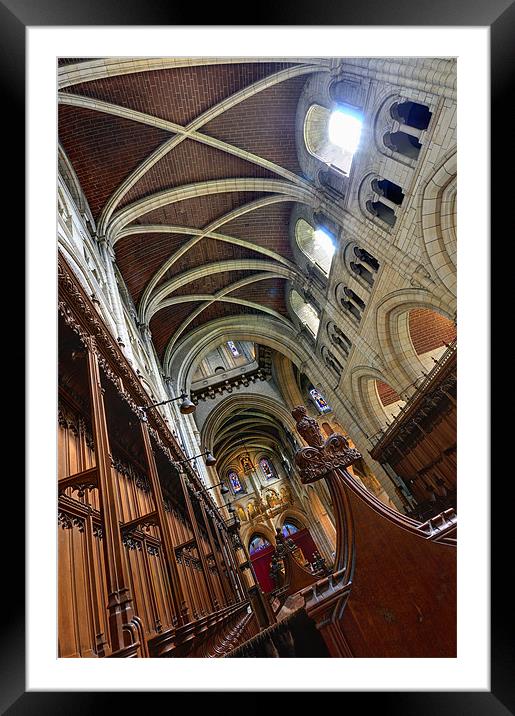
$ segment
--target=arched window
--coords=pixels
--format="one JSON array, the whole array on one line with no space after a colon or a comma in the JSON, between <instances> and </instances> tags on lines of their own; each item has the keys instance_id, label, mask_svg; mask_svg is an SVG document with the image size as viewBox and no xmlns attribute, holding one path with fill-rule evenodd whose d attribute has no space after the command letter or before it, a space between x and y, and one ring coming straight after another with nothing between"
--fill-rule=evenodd
<instances>
[{"instance_id":1,"label":"arched window","mask_svg":"<svg viewBox=\"0 0 515 716\"><path fill-rule=\"evenodd\" d=\"M299 527L291 521L286 521L283 525L281 530L284 537L287 537L299 531Z\"/></svg>"},{"instance_id":2,"label":"arched window","mask_svg":"<svg viewBox=\"0 0 515 716\"><path fill-rule=\"evenodd\" d=\"M331 411L331 408L321 393L315 388L310 388L309 393L319 412L323 414Z\"/></svg>"},{"instance_id":3,"label":"arched window","mask_svg":"<svg viewBox=\"0 0 515 716\"><path fill-rule=\"evenodd\" d=\"M384 135L383 140L386 147L411 159L417 159L422 145L415 136L402 131L395 132L388 132Z\"/></svg>"},{"instance_id":4,"label":"arched window","mask_svg":"<svg viewBox=\"0 0 515 716\"><path fill-rule=\"evenodd\" d=\"M333 237L326 229L322 228L314 229L308 222L303 219L299 219L296 224L295 229L295 236L298 246L311 262L319 266L324 273L328 276L330 269L332 260L335 250L335 245Z\"/></svg>"},{"instance_id":5,"label":"arched window","mask_svg":"<svg viewBox=\"0 0 515 716\"><path fill-rule=\"evenodd\" d=\"M266 457L262 457L259 462L261 469L266 479L269 480L275 479L277 476L275 469L272 463Z\"/></svg>"},{"instance_id":6,"label":"arched window","mask_svg":"<svg viewBox=\"0 0 515 716\"><path fill-rule=\"evenodd\" d=\"M371 201L369 199L366 203L366 208L372 215L377 217L391 227L393 227L396 221L395 213L393 209L382 202L378 201Z\"/></svg>"},{"instance_id":7,"label":"arched window","mask_svg":"<svg viewBox=\"0 0 515 716\"><path fill-rule=\"evenodd\" d=\"M354 154L358 148L361 136L362 122L362 115L349 107L339 106L333 111L314 103L306 114L304 126L304 137L307 150L321 161L327 164L332 165L348 175L350 170Z\"/></svg>"},{"instance_id":8,"label":"arched window","mask_svg":"<svg viewBox=\"0 0 515 716\"><path fill-rule=\"evenodd\" d=\"M290 300L292 309L299 319L301 323L305 325L312 334L314 338L316 338L320 322L317 312L311 304L305 301L303 297L296 291L292 289Z\"/></svg>"},{"instance_id":9,"label":"arched window","mask_svg":"<svg viewBox=\"0 0 515 716\"><path fill-rule=\"evenodd\" d=\"M227 345L229 349L234 357L238 357L240 354L234 342L232 341L227 341Z\"/></svg>"},{"instance_id":10,"label":"arched window","mask_svg":"<svg viewBox=\"0 0 515 716\"><path fill-rule=\"evenodd\" d=\"M228 472L227 476L229 480L233 493L236 494L244 492L244 489L237 473L233 470Z\"/></svg>"},{"instance_id":11,"label":"arched window","mask_svg":"<svg viewBox=\"0 0 515 716\"><path fill-rule=\"evenodd\" d=\"M393 104L390 110L391 117L400 123L421 130L427 129L432 115L427 106L411 101L405 101L405 102Z\"/></svg>"},{"instance_id":12,"label":"arched window","mask_svg":"<svg viewBox=\"0 0 515 716\"><path fill-rule=\"evenodd\" d=\"M249 553L251 556L265 549L270 546L270 542L262 535L256 533L251 539L249 543Z\"/></svg>"},{"instance_id":13,"label":"arched window","mask_svg":"<svg viewBox=\"0 0 515 716\"><path fill-rule=\"evenodd\" d=\"M377 180L377 178L372 180L371 185L374 192L397 205L401 205L404 198L404 194L400 186L386 179Z\"/></svg>"},{"instance_id":14,"label":"arched window","mask_svg":"<svg viewBox=\"0 0 515 716\"><path fill-rule=\"evenodd\" d=\"M330 338L331 342L340 347L347 356L352 347L352 343L343 331L337 326L333 323L329 323L327 327L327 331Z\"/></svg>"},{"instance_id":15,"label":"arched window","mask_svg":"<svg viewBox=\"0 0 515 716\"><path fill-rule=\"evenodd\" d=\"M353 250L356 257L357 258L367 264L376 272L379 270L380 265L376 258L369 253L365 250L361 248L356 246Z\"/></svg>"},{"instance_id":16,"label":"arched window","mask_svg":"<svg viewBox=\"0 0 515 716\"><path fill-rule=\"evenodd\" d=\"M365 302L351 289L348 287L344 287L344 291L345 295L357 304L360 309L364 310L366 306Z\"/></svg>"},{"instance_id":17,"label":"arched window","mask_svg":"<svg viewBox=\"0 0 515 716\"><path fill-rule=\"evenodd\" d=\"M350 268L354 273L362 278L369 286L373 286L374 279L373 275L370 270L361 264L350 260Z\"/></svg>"}]
</instances>

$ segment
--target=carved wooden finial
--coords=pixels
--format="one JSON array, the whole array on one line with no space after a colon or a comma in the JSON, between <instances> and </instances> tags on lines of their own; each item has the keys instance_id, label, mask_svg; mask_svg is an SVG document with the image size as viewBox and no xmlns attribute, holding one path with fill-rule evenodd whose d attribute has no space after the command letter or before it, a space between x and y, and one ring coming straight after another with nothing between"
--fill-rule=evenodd
<instances>
[{"instance_id":1,"label":"carved wooden finial","mask_svg":"<svg viewBox=\"0 0 515 716\"><path fill-rule=\"evenodd\" d=\"M307 409L303 406L298 406L293 409L291 413L297 422L296 428L298 432L306 441L311 447L321 447L325 444L318 424L316 420L307 416Z\"/></svg>"}]
</instances>

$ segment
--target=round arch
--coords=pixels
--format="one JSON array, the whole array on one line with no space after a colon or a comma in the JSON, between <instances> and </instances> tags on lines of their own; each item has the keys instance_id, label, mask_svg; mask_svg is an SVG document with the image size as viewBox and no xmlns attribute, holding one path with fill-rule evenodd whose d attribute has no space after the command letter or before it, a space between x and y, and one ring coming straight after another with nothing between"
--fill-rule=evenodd
<instances>
[{"instance_id":1,"label":"round arch","mask_svg":"<svg viewBox=\"0 0 515 716\"><path fill-rule=\"evenodd\" d=\"M382 380L396 384L392 385L398 393L414 391L412 384L420 378L424 367L413 346L409 331L409 313L412 309L419 308L429 309L438 313L451 320L454 319L448 309L435 299L426 289L402 289L386 296L376 307L376 329L378 341L390 379Z\"/></svg>"},{"instance_id":2,"label":"round arch","mask_svg":"<svg viewBox=\"0 0 515 716\"><path fill-rule=\"evenodd\" d=\"M253 341L274 349L283 354L297 366L309 362L311 354L309 348L304 346L302 341L293 327L291 329L268 316L250 316L246 316L245 327L237 317L228 317L209 322L188 334L185 338L178 342L172 355L164 365L166 374L176 376L175 387L180 390L184 386L187 390L191 384L194 373L199 362L222 341L227 340Z\"/></svg>"},{"instance_id":3,"label":"round arch","mask_svg":"<svg viewBox=\"0 0 515 716\"><path fill-rule=\"evenodd\" d=\"M357 366L351 371L350 381L354 404L361 413L362 421L367 427L367 432L370 437L381 429L384 429L387 419L387 414L383 405L380 400L376 387L376 381L390 385L391 383L380 371L369 366ZM396 386L391 386L394 390L398 391Z\"/></svg>"},{"instance_id":4,"label":"round arch","mask_svg":"<svg viewBox=\"0 0 515 716\"><path fill-rule=\"evenodd\" d=\"M434 270L445 287L455 296L457 295L456 280L457 248L456 233L456 191L457 155L454 151L436 170L427 182L423 191L422 208L422 229L425 248Z\"/></svg>"}]
</instances>

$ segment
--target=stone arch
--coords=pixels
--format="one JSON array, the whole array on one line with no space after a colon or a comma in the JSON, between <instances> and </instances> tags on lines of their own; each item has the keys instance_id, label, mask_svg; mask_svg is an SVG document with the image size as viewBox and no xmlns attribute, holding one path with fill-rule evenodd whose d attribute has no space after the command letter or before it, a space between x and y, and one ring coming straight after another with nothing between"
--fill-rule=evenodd
<instances>
[{"instance_id":1,"label":"stone arch","mask_svg":"<svg viewBox=\"0 0 515 716\"><path fill-rule=\"evenodd\" d=\"M240 394L233 394L222 400L208 416L201 430L201 439L202 443L208 449L212 450L219 427L225 420L229 414L233 412L235 408L242 407L248 407L249 403L249 394L242 393ZM296 422L286 408L273 399L266 396L256 395L252 395L252 399L253 407L260 408L265 412L269 413L275 417L281 422L288 431L296 433Z\"/></svg>"},{"instance_id":2,"label":"stone arch","mask_svg":"<svg viewBox=\"0 0 515 716\"><path fill-rule=\"evenodd\" d=\"M423 191L422 208L422 229L425 248L434 270L442 282L453 295L457 296L456 279L457 251L456 225L457 153L453 151L441 164L427 182Z\"/></svg>"},{"instance_id":3,"label":"stone arch","mask_svg":"<svg viewBox=\"0 0 515 716\"><path fill-rule=\"evenodd\" d=\"M448 309L435 299L426 289L402 289L386 296L376 307L376 327L378 342L389 374L396 382L395 388L400 395L414 391L414 383L420 379L424 365L420 360L413 346L409 331L409 311L415 308L425 308L430 309L452 320L453 316L449 314Z\"/></svg>"},{"instance_id":4,"label":"stone arch","mask_svg":"<svg viewBox=\"0 0 515 716\"><path fill-rule=\"evenodd\" d=\"M275 534L269 527L260 521L251 523L247 522L240 529L240 535L242 543L245 547L246 552L249 553L249 545L252 537L259 534L264 536L269 541L271 545L276 546Z\"/></svg>"},{"instance_id":5,"label":"stone arch","mask_svg":"<svg viewBox=\"0 0 515 716\"><path fill-rule=\"evenodd\" d=\"M300 524L302 528L311 529L310 522L308 515L300 510L296 508L292 507L288 507L288 508L275 517L273 521L274 525L274 528L281 527L288 519L292 519Z\"/></svg>"},{"instance_id":6,"label":"stone arch","mask_svg":"<svg viewBox=\"0 0 515 716\"><path fill-rule=\"evenodd\" d=\"M244 327L238 317L228 317L210 322L189 333L176 345L173 354L164 366L166 374L175 376L174 386L180 390L183 386L189 390L194 372L199 361L224 340L254 341L274 349L283 354L297 366L309 361L311 349L300 339L294 328L288 329L284 324L280 324L272 318L265 316L261 317L249 315L246 319Z\"/></svg>"},{"instance_id":7,"label":"stone arch","mask_svg":"<svg viewBox=\"0 0 515 716\"><path fill-rule=\"evenodd\" d=\"M353 396L353 403L361 413L363 425L366 425L366 431L369 437L381 430L386 426L388 416L377 392L376 382L384 383L390 386L399 394L398 386L392 385L392 381L385 377L382 372L369 366L357 366L351 372L350 379L350 383Z\"/></svg>"}]
</instances>

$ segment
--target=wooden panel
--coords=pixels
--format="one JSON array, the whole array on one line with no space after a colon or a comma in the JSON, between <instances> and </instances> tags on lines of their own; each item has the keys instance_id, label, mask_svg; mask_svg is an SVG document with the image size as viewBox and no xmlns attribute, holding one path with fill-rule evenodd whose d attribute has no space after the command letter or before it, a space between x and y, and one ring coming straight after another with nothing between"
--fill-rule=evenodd
<instances>
[{"instance_id":1,"label":"wooden panel","mask_svg":"<svg viewBox=\"0 0 515 716\"><path fill-rule=\"evenodd\" d=\"M342 621L343 631L354 657L456 657L456 548L448 545L430 541L399 526L368 505L365 499L348 490L354 524L356 551L355 571L351 593Z\"/></svg>"},{"instance_id":2,"label":"wooden panel","mask_svg":"<svg viewBox=\"0 0 515 716\"><path fill-rule=\"evenodd\" d=\"M84 519L74 517L68 513L60 512L58 535L59 556L58 583L59 606L58 613L59 635L59 647L58 652L60 657L94 657L95 637L92 626L92 616L90 608L91 599L88 582L84 526Z\"/></svg>"}]
</instances>

